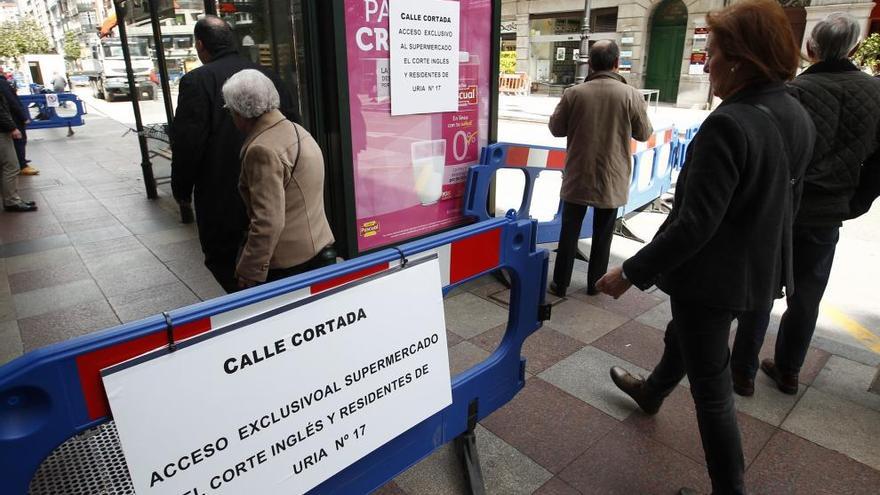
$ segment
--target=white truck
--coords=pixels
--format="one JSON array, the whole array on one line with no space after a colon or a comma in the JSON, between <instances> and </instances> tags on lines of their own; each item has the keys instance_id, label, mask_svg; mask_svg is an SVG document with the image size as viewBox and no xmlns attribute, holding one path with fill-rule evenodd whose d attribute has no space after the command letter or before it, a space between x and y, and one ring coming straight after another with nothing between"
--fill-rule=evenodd
<instances>
[{"instance_id":1,"label":"white truck","mask_svg":"<svg viewBox=\"0 0 880 495\"><path fill-rule=\"evenodd\" d=\"M120 96L129 96L129 88L121 42L117 39L101 39L92 46L92 58L88 61L82 61L85 70L81 73L88 75L94 97L104 99L109 102ZM129 46L132 68L138 93L139 99L156 99L156 89L150 78L153 71L153 62L148 52L147 41L143 39L129 39Z\"/></svg>"}]
</instances>

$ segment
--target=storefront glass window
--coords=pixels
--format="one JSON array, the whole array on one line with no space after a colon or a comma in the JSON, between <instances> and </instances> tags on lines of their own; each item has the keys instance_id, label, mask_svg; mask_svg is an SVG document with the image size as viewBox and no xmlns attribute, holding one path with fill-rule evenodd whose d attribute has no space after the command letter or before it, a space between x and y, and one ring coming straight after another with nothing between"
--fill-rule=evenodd
<instances>
[{"instance_id":1,"label":"storefront glass window","mask_svg":"<svg viewBox=\"0 0 880 495\"><path fill-rule=\"evenodd\" d=\"M232 2L217 2L217 14L225 19L234 29L240 49L240 53L254 62L276 72L284 82L299 106L298 111L305 127L311 128L307 113L303 107L303 96L308 92L304 61L305 56L302 5L304 0L239 0Z\"/></svg>"}]
</instances>

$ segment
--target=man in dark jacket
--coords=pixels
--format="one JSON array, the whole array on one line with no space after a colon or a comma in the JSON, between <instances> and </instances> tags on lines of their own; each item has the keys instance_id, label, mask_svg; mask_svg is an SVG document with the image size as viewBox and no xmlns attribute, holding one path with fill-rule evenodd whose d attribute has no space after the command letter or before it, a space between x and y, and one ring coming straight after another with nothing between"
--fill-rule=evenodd
<instances>
[{"instance_id":1,"label":"man in dark jacket","mask_svg":"<svg viewBox=\"0 0 880 495\"><path fill-rule=\"evenodd\" d=\"M21 138L14 140L15 149L20 169L20 175L39 175L39 170L34 167L28 165L28 161L26 158L26 150L27 138L26 127L30 120L30 116L28 112L22 104L16 93L14 83L3 78L0 81L0 92L9 105L13 120L21 134Z\"/></svg>"},{"instance_id":2,"label":"man in dark jacket","mask_svg":"<svg viewBox=\"0 0 880 495\"><path fill-rule=\"evenodd\" d=\"M860 30L858 22L849 14L835 13L817 23L807 44L808 55L814 64L790 83L790 90L806 109L817 129L814 153L804 176L803 193L793 229L794 292L787 294L787 308L780 323L774 358L764 360L759 367L776 382L780 390L791 395L798 392L798 376L814 333L820 305L829 277L842 221L865 213L880 192L880 81L862 72L848 60L857 46ZM740 318L731 364L736 390L753 378L757 370L758 355L769 321L768 311Z\"/></svg>"},{"instance_id":3,"label":"man in dark jacket","mask_svg":"<svg viewBox=\"0 0 880 495\"><path fill-rule=\"evenodd\" d=\"M204 65L186 74L180 81L177 111L172 128L172 188L174 197L181 205L182 211L187 210L193 197L200 241L205 258L205 264L227 293L237 290L234 273L237 254L243 240L248 221L244 206L238 191L238 183L240 172L240 151L245 137L235 128L230 114L224 107L221 90L223 84L229 77L243 69L256 69L262 71L273 80L281 98L281 110L289 119L293 120L293 106L289 93L275 75L239 55L235 49L234 33L229 25L219 17L207 16L198 21L194 29L195 45L199 58Z\"/></svg>"},{"instance_id":4,"label":"man in dark jacket","mask_svg":"<svg viewBox=\"0 0 880 495\"><path fill-rule=\"evenodd\" d=\"M0 193L3 203L4 211L11 212L25 212L38 210L36 206L32 201L24 201L18 194L17 190L19 170L18 162L13 141L22 137L12 116L8 102L5 98L0 97L0 175Z\"/></svg>"}]
</instances>

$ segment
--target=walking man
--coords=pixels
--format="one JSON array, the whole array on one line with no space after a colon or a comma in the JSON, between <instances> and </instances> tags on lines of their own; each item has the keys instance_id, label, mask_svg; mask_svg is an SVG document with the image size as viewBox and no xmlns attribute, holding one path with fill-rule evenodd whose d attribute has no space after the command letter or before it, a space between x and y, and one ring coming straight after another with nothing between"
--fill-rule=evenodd
<instances>
[{"instance_id":1,"label":"walking man","mask_svg":"<svg viewBox=\"0 0 880 495\"><path fill-rule=\"evenodd\" d=\"M27 138L26 127L30 120L30 116L27 110L25 109L17 95L14 83L2 78L0 81L0 92L10 108L10 112L15 123L21 135L19 139L14 139L14 144L21 175L38 175L40 170L27 164L30 162L26 157L26 150Z\"/></svg>"},{"instance_id":2,"label":"walking man","mask_svg":"<svg viewBox=\"0 0 880 495\"><path fill-rule=\"evenodd\" d=\"M172 128L172 192L183 211L187 211L193 198L200 241L206 265L220 285L228 292L236 292L235 268L237 255L248 225L248 218L238 188L240 172L240 152L245 138L235 127L230 113L224 106L221 88L229 77L244 69L258 69L273 80L280 96L282 113L291 120L297 121L289 93L277 77L237 53L233 29L223 20L214 16L206 16L197 22L194 29L195 45L199 58L204 65L188 73L180 80L177 111Z\"/></svg>"},{"instance_id":3,"label":"walking man","mask_svg":"<svg viewBox=\"0 0 880 495\"><path fill-rule=\"evenodd\" d=\"M567 137L567 156L560 196L562 200L562 224L554 272L550 291L563 298L570 283L580 230L588 207L593 207L593 232L588 273L587 294L597 294L595 284L607 270L614 225L619 207L627 203L632 168L631 138L645 142L654 131L646 112L646 103L638 90L626 84L625 79L617 73L620 53L617 44L611 40L597 41L590 49L589 56L590 75L585 82L565 91L549 122L550 132L557 137Z\"/></svg>"},{"instance_id":4,"label":"walking man","mask_svg":"<svg viewBox=\"0 0 880 495\"><path fill-rule=\"evenodd\" d=\"M19 166L13 141L22 137L14 121L6 98L0 97L0 174L0 192L2 196L4 211L11 212L25 212L38 210L33 201L24 201L18 194L17 188L19 171Z\"/></svg>"},{"instance_id":5,"label":"walking man","mask_svg":"<svg viewBox=\"0 0 880 495\"><path fill-rule=\"evenodd\" d=\"M806 169L800 206L793 225L793 263L794 291L787 294L787 308L781 320L773 359L765 359L760 366L785 394L797 394L798 377L814 332L821 302L829 278L842 221L866 213L880 192L880 79L865 74L848 59L857 49L860 32L859 22L847 13L833 13L816 24L807 43L808 55L813 64L790 83L790 90L806 109L818 131L812 159ZM740 316L731 363L734 388L740 395L752 395L759 354L771 315L768 310Z\"/></svg>"}]
</instances>

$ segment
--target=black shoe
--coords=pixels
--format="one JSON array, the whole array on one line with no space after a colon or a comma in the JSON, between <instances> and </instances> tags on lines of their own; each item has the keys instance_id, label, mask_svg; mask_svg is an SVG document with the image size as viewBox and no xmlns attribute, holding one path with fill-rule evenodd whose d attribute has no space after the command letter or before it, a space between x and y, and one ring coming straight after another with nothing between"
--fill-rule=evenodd
<instances>
[{"instance_id":1,"label":"black shoe","mask_svg":"<svg viewBox=\"0 0 880 495\"><path fill-rule=\"evenodd\" d=\"M653 415L659 411L664 399L653 394L646 390L645 380L639 377L634 376L622 368L615 366L610 369L610 375L612 380L618 388L631 397L646 414Z\"/></svg>"},{"instance_id":2,"label":"black shoe","mask_svg":"<svg viewBox=\"0 0 880 495\"><path fill-rule=\"evenodd\" d=\"M797 374L786 374L779 371L772 359L766 359L761 362L761 370L771 378L782 392L789 395L796 395L798 391L799 382Z\"/></svg>"},{"instance_id":3,"label":"black shoe","mask_svg":"<svg viewBox=\"0 0 880 495\"><path fill-rule=\"evenodd\" d=\"M4 206L4 210L8 212L26 212L35 211L38 209L35 204L21 203L14 205L10 205Z\"/></svg>"},{"instance_id":4,"label":"black shoe","mask_svg":"<svg viewBox=\"0 0 880 495\"><path fill-rule=\"evenodd\" d=\"M734 392L743 397L750 397L754 395L754 378L744 373L731 370L732 379Z\"/></svg>"},{"instance_id":5,"label":"black shoe","mask_svg":"<svg viewBox=\"0 0 880 495\"><path fill-rule=\"evenodd\" d=\"M35 201L24 201L23 199L22 203L29 206L34 206L36 205Z\"/></svg>"},{"instance_id":6,"label":"black shoe","mask_svg":"<svg viewBox=\"0 0 880 495\"><path fill-rule=\"evenodd\" d=\"M599 294L600 292L593 286L588 286L586 290L586 294L590 296L594 296Z\"/></svg>"},{"instance_id":7,"label":"black shoe","mask_svg":"<svg viewBox=\"0 0 880 495\"><path fill-rule=\"evenodd\" d=\"M566 296L567 288L566 286L557 286L556 282L551 282L548 291L558 297L563 298Z\"/></svg>"}]
</instances>

